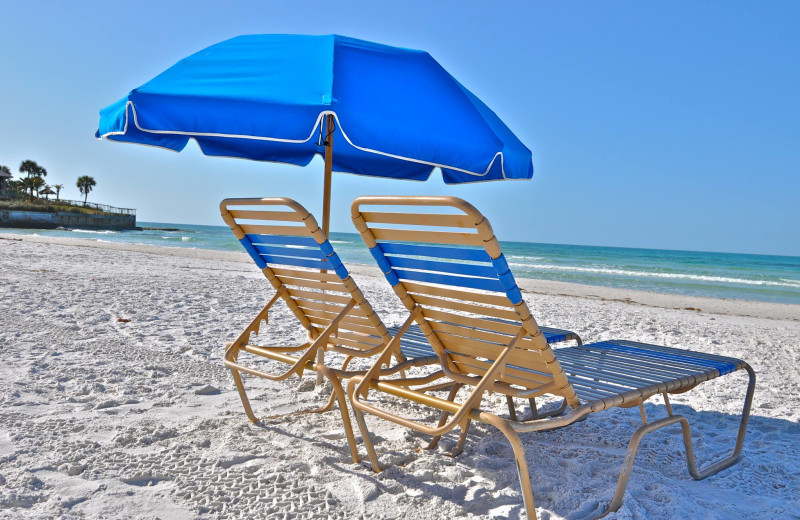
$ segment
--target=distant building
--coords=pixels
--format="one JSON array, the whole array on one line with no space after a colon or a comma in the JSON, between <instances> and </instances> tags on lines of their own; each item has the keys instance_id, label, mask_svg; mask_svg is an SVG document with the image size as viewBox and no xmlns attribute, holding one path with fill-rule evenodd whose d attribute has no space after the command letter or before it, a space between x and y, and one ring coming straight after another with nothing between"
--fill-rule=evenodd
<instances>
[{"instance_id":1,"label":"distant building","mask_svg":"<svg viewBox=\"0 0 800 520\"><path fill-rule=\"evenodd\" d=\"M13 175L9 173L7 173L0 171L0 191L1 191L5 190L6 186L6 181L11 178L13 177Z\"/></svg>"}]
</instances>

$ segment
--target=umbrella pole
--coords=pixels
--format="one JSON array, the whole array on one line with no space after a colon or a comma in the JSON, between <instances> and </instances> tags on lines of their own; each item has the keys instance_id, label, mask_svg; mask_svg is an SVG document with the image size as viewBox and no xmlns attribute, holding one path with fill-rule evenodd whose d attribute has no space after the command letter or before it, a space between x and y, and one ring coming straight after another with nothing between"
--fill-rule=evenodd
<instances>
[{"instance_id":1,"label":"umbrella pole","mask_svg":"<svg viewBox=\"0 0 800 520\"><path fill-rule=\"evenodd\" d=\"M326 116L326 122L325 129L326 133L325 142L325 154L324 181L322 227L324 234L328 237L330 222L330 203L331 193L332 171L333 147L333 133L334 117L330 114Z\"/></svg>"},{"instance_id":2,"label":"umbrella pole","mask_svg":"<svg viewBox=\"0 0 800 520\"><path fill-rule=\"evenodd\" d=\"M330 206L332 175L333 143L333 132L334 118L332 114L326 115L325 134L325 155L324 178L323 204L322 217L322 231L328 239L330 223ZM319 364L324 364L324 352L322 348L317 351L316 363ZM316 386L322 385L323 380L323 375L321 371L317 371Z\"/></svg>"}]
</instances>

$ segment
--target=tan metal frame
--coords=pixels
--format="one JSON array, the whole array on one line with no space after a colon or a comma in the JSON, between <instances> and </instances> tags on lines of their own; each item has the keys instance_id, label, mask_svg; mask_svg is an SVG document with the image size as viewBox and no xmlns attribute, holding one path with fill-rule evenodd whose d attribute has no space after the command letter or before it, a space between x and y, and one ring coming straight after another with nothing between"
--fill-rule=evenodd
<instances>
[{"instance_id":1,"label":"tan metal frame","mask_svg":"<svg viewBox=\"0 0 800 520\"><path fill-rule=\"evenodd\" d=\"M440 338L448 332L434 321L436 316L426 305L415 299L415 295L450 295L454 309L460 305L453 289L439 290L433 285L423 288L421 284L401 281L392 287L410 312L408 319L367 373L349 380L347 390L373 469L381 471L364 417L366 412L434 437L433 446L441 436L460 426L462 430L455 452L461 451L469 421L478 421L495 426L507 437L514 451L527 518L535 519L534 500L525 453L519 434L562 427L584 419L591 413L614 407L640 406L643 424L633 435L626 454L614 497L597 519L619 509L641 438L648 433L675 424L681 424L689 471L693 478L702 479L734 464L741 454L755 386L755 374L744 361L725 358L750 377L733 454L697 471L688 420L673 413L667 394L684 392L721 374L714 368L671 379L664 377L626 392L608 394L612 386L596 380L596 391L603 394L603 398L583 399L578 397L555 353L544 340L524 300L516 306L506 302L517 314L520 325L512 339L503 347L490 354L470 337L467 327L445 346ZM469 203L454 197L359 197L352 203L352 219L367 246L374 247L377 239L483 246L491 258L496 259L501 254L499 244L486 218ZM388 360L407 329L415 320L438 355L444 374L454 384L446 400L426 393L432 388L411 389L404 385L402 379L384 380L379 367ZM540 417L532 407L534 418L519 421L514 413L508 420L480 409L484 393L503 392L508 397L534 397L545 394L559 395L570 409L567 414L561 415L566 406ZM442 415L437 426L433 427L388 411L366 401L371 390L391 395L440 410ZM464 215L361 212L361 206L441 206L459 209ZM668 416L648 424L642 403L655 395L664 395ZM472 228L476 233L407 230L374 228L375 223ZM546 380L517 381L510 385L508 375L515 370L507 365L532 369L550 374ZM502 305L502 298L476 291L465 299L479 305L496 306ZM626 381L636 380L635 376L646 369L626 360L621 366L632 374ZM455 402L456 392L464 385L473 387L466 399L459 403ZM476 363L456 363L454 351L460 356L470 356ZM580 367L583 375L591 376L592 366ZM441 308L448 300L440 297L435 304ZM487 307L493 315L497 307ZM517 370L516 376L521 378L525 375Z\"/></svg>"},{"instance_id":2,"label":"tan metal frame","mask_svg":"<svg viewBox=\"0 0 800 520\"><path fill-rule=\"evenodd\" d=\"M391 339L386 327L350 276L342 280L338 275L308 268L267 266L261 270L276 292L263 308L233 342L226 345L224 364L230 369L247 416L253 422L258 422L245 391L241 372L275 381L285 380L294 375L300 378L305 370L315 371L330 381L333 391L326 405L319 408L297 413L321 413L329 410L338 402L353 461L357 462L359 458L341 379L366 372L347 370L347 366L354 357L370 357L385 350ZM302 205L289 198L237 198L223 200L220 204L221 215L239 241L248 233L312 237L317 244L323 244L328 238L314 218ZM258 346L249 344L251 334L259 335L262 321L269 324L269 311L279 301L283 301L307 332L309 340L301 345L291 346ZM385 374L403 373L410 367L435 363L435 358L404 359L399 347L393 350L387 357L387 367L381 371ZM238 358L243 352L287 364L289 368L278 373L270 373L243 365ZM325 365L324 352L336 352L347 356L339 369ZM291 211L267 211L236 208L243 207L286 207ZM246 223L241 221L270 221L270 225ZM389 358L396 357L397 363L389 367Z\"/></svg>"}]
</instances>

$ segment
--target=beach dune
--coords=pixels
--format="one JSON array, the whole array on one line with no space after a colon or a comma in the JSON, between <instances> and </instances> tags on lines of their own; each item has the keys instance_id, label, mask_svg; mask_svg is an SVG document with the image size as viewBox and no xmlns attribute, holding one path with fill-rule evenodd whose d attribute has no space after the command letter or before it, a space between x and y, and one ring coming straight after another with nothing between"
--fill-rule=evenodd
<instances>
[{"instance_id":1,"label":"beach dune","mask_svg":"<svg viewBox=\"0 0 800 520\"><path fill-rule=\"evenodd\" d=\"M445 437L435 451L424 451L425 437L380 420L369 421L382 462L393 467L374 475L367 462L352 464L338 412L316 415L289 415L252 424L247 420L229 372L221 365L223 346L239 333L273 292L246 254L0 234L0 343L6 356L0 368L0 510L4 518L141 518L250 517L283 518L519 518L524 514L511 449L500 432L475 424L462 456L448 457L458 434ZM575 329L587 341L622 338L743 358L757 371L757 387L743 455L738 464L702 482L693 481L687 471L678 427L654 433L642 442L622 509L608 518L791 518L800 512L800 375L800 306L679 296L524 279L519 285L540 324ZM524 436L540 518L577 518L599 509L611 498L628 440L640 421L639 411L616 409L560 430ZM673 408L690 420L700 465L732 449L746 382L742 373L708 382L673 399ZM326 388L315 389L295 379L280 383L250 378L246 381L257 416L278 416L313 407L327 399ZM348 266L386 324L399 324L407 315L390 288L374 267ZM279 306L264 331L278 342L303 341L304 335L286 308ZM651 419L665 415L663 402L654 398L645 406ZM420 419L433 420L430 410L412 408L403 411ZM487 402L502 414L504 398L489 395Z\"/></svg>"}]
</instances>

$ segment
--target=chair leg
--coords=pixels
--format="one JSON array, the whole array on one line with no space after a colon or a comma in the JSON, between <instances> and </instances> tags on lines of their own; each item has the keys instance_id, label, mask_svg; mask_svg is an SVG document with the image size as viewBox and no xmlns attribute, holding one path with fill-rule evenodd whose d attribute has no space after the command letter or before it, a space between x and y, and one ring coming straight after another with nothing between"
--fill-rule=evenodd
<instances>
[{"instance_id":1,"label":"chair leg","mask_svg":"<svg viewBox=\"0 0 800 520\"><path fill-rule=\"evenodd\" d=\"M509 411L509 416L512 421L516 421L518 420L516 412L515 405L513 399L513 397L509 395L506 395L507 406Z\"/></svg>"},{"instance_id":2,"label":"chair leg","mask_svg":"<svg viewBox=\"0 0 800 520\"><path fill-rule=\"evenodd\" d=\"M559 406L559 407L555 409L545 413L541 413L537 410L536 414L538 419L557 416L561 415L565 410L567 406L567 402L564 398Z\"/></svg>"},{"instance_id":3,"label":"chair leg","mask_svg":"<svg viewBox=\"0 0 800 520\"><path fill-rule=\"evenodd\" d=\"M354 406L353 410L355 414L357 423L361 432L364 443L368 453L373 470L377 473L382 472L378 460L365 420L363 412Z\"/></svg>"},{"instance_id":4,"label":"chair leg","mask_svg":"<svg viewBox=\"0 0 800 520\"><path fill-rule=\"evenodd\" d=\"M332 390L327 403L321 407L313 409L305 410L293 413L295 415L307 414L314 413L324 413L332 409L336 399L336 393ZM352 360L354 356L347 356L344 361L340 369L339 368L340 372L345 372L349 364ZM318 366L324 366L323 364Z\"/></svg>"},{"instance_id":5,"label":"chair leg","mask_svg":"<svg viewBox=\"0 0 800 520\"><path fill-rule=\"evenodd\" d=\"M472 421L468 419L463 427L462 427L460 436L456 445L450 453L446 454L451 457L455 457L459 455L463 451L469 429Z\"/></svg>"},{"instance_id":6,"label":"chair leg","mask_svg":"<svg viewBox=\"0 0 800 520\"><path fill-rule=\"evenodd\" d=\"M457 383L453 385L447 399L449 401L453 402L458 391L464 384ZM429 450L434 449L438 444L442 436L438 435L433 437L432 441L423 449ZM443 411L438 424L437 428L441 427L445 424L447 419L450 415L450 413Z\"/></svg>"},{"instance_id":7,"label":"chair leg","mask_svg":"<svg viewBox=\"0 0 800 520\"><path fill-rule=\"evenodd\" d=\"M697 480L703 479L731 466L737 462L742 450L755 387L755 374L749 366L744 366L749 376L749 381L735 446L731 455L711 464L702 470L697 470L689 422L685 417L673 414L667 400L669 416L641 426L634 433L629 444L620 474L614 496L606 510L594 519L605 517L610 513L618 510L622 503L625 491L630 475L637 450L642 438L648 433L677 423L681 425L688 470L692 477Z\"/></svg>"},{"instance_id":8,"label":"chair leg","mask_svg":"<svg viewBox=\"0 0 800 520\"><path fill-rule=\"evenodd\" d=\"M352 459L354 463L358 463L360 459L358 454L357 447L350 417L345 393L340 381L332 371L327 367L318 367L319 374L321 373L331 382L333 389L333 395L335 395L339 403L342 419L351 453Z\"/></svg>"},{"instance_id":9,"label":"chair leg","mask_svg":"<svg viewBox=\"0 0 800 520\"><path fill-rule=\"evenodd\" d=\"M245 390L241 376L237 370L231 369L232 374L239 394L240 398L245 409L246 414L250 421L254 423L258 422L257 418L253 412L247 396Z\"/></svg>"},{"instance_id":10,"label":"chair leg","mask_svg":"<svg viewBox=\"0 0 800 520\"><path fill-rule=\"evenodd\" d=\"M331 410L336 400L336 395L334 391L332 391L327 403L321 407L307 410L303 410L293 413L293 415L298 415L316 413L324 413Z\"/></svg>"},{"instance_id":11,"label":"chair leg","mask_svg":"<svg viewBox=\"0 0 800 520\"><path fill-rule=\"evenodd\" d=\"M609 514L618 510L622 503L625 491L631 472L634 460L640 443L645 434L677 423L688 424L687 420L683 416L672 415L640 426L634 433L630 441L619 476L614 496L606 509L600 515L593 517L593 520L605 517Z\"/></svg>"},{"instance_id":12,"label":"chair leg","mask_svg":"<svg viewBox=\"0 0 800 520\"><path fill-rule=\"evenodd\" d=\"M539 415L538 410L536 403L535 398L529 398L529 402L531 413L531 419L534 420L539 419Z\"/></svg>"},{"instance_id":13,"label":"chair leg","mask_svg":"<svg viewBox=\"0 0 800 520\"><path fill-rule=\"evenodd\" d=\"M512 447L514 454L517 467L521 490L528 520L536 520L536 514L534 502L534 498L531 485L529 470L526 460L524 447L518 434L512 427L510 422L499 417L487 414L481 414L487 418L489 423L496 427L506 436Z\"/></svg>"},{"instance_id":14,"label":"chair leg","mask_svg":"<svg viewBox=\"0 0 800 520\"><path fill-rule=\"evenodd\" d=\"M756 379L755 374L749 365L744 365L749 377L745 399L734 449L731 455L707 466L701 470L698 470L695 462L688 422L683 429L684 443L686 447L687 463L688 469L693 478L700 480L705 478L731 466L737 462L742 451L754 393Z\"/></svg>"}]
</instances>

